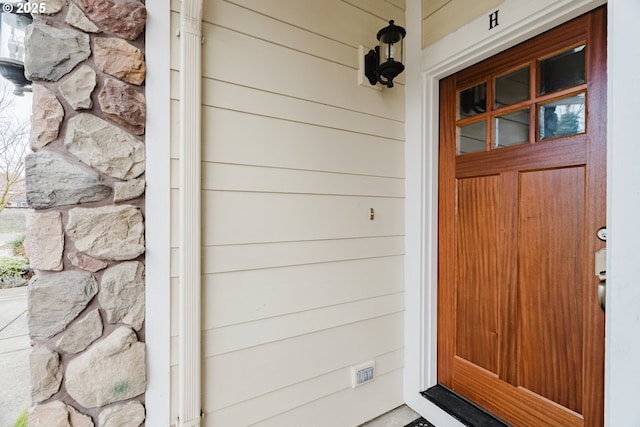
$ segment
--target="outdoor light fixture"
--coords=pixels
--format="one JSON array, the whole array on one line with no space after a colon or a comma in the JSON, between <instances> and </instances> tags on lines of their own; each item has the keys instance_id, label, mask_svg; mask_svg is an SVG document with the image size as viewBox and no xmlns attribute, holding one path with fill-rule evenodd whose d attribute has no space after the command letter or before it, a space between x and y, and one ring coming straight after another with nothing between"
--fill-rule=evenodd
<instances>
[{"instance_id":1,"label":"outdoor light fixture","mask_svg":"<svg viewBox=\"0 0 640 427\"><path fill-rule=\"evenodd\" d=\"M15 85L14 95L23 96L25 91L29 92L31 83L24 75L25 33L26 28L34 20L29 12L32 10L31 3L20 2L18 3L0 3L2 10L0 17L0 74Z\"/></svg>"},{"instance_id":2,"label":"outdoor light fixture","mask_svg":"<svg viewBox=\"0 0 640 427\"><path fill-rule=\"evenodd\" d=\"M405 69L402 63L403 49L403 40L406 34L405 29L394 24L394 20L390 20L388 26L380 30L377 34L379 45L367 53L364 61L365 69L364 73L372 86L379 82L389 88L393 87L393 79Z\"/></svg>"}]
</instances>

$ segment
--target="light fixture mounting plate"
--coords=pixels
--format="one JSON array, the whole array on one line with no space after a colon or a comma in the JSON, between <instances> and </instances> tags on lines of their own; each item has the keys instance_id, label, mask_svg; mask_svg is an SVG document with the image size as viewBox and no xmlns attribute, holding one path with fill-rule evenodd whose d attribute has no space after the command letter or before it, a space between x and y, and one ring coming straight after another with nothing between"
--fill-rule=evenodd
<instances>
[{"instance_id":1,"label":"light fixture mounting plate","mask_svg":"<svg viewBox=\"0 0 640 427\"><path fill-rule=\"evenodd\" d=\"M359 63L358 74L358 85L379 91L383 90L382 89L381 85L376 84L374 85L371 84L369 78L365 74L365 57L370 50L372 50L371 48L360 45L358 49L358 59Z\"/></svg>"}]
</instances>

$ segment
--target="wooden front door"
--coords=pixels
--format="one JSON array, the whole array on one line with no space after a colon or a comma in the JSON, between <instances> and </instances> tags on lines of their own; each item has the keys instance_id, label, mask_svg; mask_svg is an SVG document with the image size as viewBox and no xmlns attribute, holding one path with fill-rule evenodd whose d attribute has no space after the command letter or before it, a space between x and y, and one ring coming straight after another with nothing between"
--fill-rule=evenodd
<instances>
[{"instance_id":1,"label":"wooden front door","mask_svg":"<svg viewBox=\"0 0 640 427\"><path fill-rule=\"evenodd\" d=\"M598 228L605 226L606 96L606 9L602 7L441 81L440 90L438 349L438 382L514 426L533 427L603 426L604 314L598 304L594 254L606 244L597 238Z\"/></svg>"}]
</instances>

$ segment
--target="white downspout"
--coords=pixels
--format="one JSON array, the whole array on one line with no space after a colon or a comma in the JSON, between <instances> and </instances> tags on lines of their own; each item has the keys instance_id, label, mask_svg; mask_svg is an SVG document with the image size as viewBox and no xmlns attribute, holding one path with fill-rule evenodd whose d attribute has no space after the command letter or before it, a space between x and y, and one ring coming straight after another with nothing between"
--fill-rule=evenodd
<instances>
[{"instance_id":1,"label":"white downspout","mask_svg":"<svg viewBox=\"0 0 640 427\"><path fill-rule=\"evenodd\" d=\"M179 349L179 427L200 426L202 409L201 402L201 157L201 68L202 16L203 0L182 0L180 18L180 49L181 53L180 66L180 145L179 252L179 322L180 326Z\"/></svg>"}]
</instances>

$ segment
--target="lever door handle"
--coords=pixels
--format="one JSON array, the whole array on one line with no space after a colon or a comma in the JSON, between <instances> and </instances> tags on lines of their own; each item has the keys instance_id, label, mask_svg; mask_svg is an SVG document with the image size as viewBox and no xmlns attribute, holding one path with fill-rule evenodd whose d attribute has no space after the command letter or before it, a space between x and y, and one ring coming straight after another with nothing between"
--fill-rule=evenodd
<instances>
[{"instance_id":1,"label":"lever door handle","mask_svg":"<svg viewBox=\"0 0 640 427\"><path fill-rule=\"evenodd\" d=\"M598 299L600 306L604 313L606 310L606 279L601 279L598 285L597 293L598 291Z\"/></svg>"}]
</instances>

